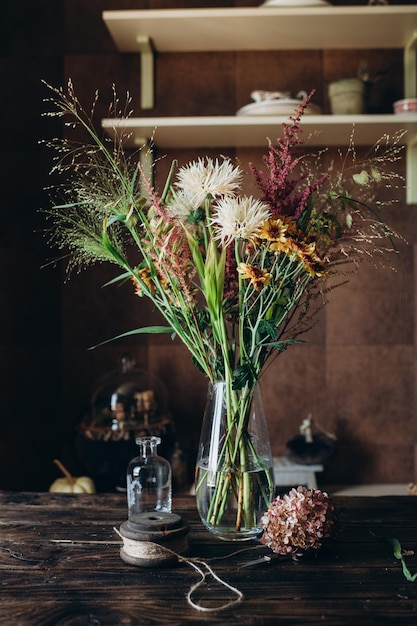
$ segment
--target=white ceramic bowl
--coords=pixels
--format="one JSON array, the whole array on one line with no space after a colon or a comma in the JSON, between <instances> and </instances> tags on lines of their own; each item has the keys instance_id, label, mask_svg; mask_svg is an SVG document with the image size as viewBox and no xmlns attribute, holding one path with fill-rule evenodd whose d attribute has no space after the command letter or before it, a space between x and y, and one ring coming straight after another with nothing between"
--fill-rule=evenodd
<instances>
[{"instance_id":1,"label":"white ceramic bowl","mask_svg":"<svg viewBox=\"0 0 417 626\"><path fill-rule=\"evenodd\" d=\"M396 101L393 105L394 113L398 114L401 113L410 113L417 112L417 98L407 98L409 99L404 99Z\"/></svg>"}]
</instances>

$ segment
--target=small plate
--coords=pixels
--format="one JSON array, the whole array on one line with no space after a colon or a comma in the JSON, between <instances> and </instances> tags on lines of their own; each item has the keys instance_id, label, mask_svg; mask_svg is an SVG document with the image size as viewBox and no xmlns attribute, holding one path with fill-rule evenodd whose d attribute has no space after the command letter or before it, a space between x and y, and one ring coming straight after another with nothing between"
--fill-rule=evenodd
<instances>
[{"instance_id":1,"label":"small plate","mask_svg":"<svg viewBox=\"0 0 417 626\"><path fill-rule=\"evenodd\" d=\"M244 106L237 111L236 115L240 116L243 115L277 115L284 116L293 115L298 106L303 102L301 100L291 99L278 99L276 100L266 100L249 104ZM306 108L304 112L305 115L317 115L321 114L321 109L316 105L310 103Z\"/></svg>"}]
</instances>

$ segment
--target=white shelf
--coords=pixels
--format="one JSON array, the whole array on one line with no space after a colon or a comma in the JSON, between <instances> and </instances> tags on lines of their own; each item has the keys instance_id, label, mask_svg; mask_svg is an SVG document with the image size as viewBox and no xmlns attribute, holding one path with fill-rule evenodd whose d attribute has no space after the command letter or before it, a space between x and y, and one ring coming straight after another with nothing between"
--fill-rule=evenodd
<instances>
[{"instance_id":1,"label":"white shelf","mask_svg":"<svg viewBox=\"0 0 417 626\"><path fill-rule=\"evenodd\" d=\"M269 8L265 7L233 8L103 11L103 18L119 50L123 52L138 52L140 48L139 41L144 37L149 38L154 48L161 52L175 51L180 52L241 50L340 49L403 48L411 41L417 28L417 5L400 6L326 6L291 8Z\"/></svg>"},{"instance_id":2,"label":"white shelf","mask_svg":"<svg viewBox=\"0 0 417 626\"><path fill-rule=\"evenodd\" d=\"M111 136L115 131L127 134L126 146L132 148L137 148L151 140L161 149L178 148L214 148L237 147L257 147L266 146L268 137L272 141L282 134L282 124L289 121L289 117L265 116L203 116L199 117L150 117L119 119L107 118L102 120L102 126ZM371 145L386 133L391 136L398 130L404 129L408 132L402 142L407 143L413 139L417 133L417 113L399 115L305 115L302 120L303 138L310 146L339 146L348 144L354 124L355 145Z\"/></svg>"},{"instance_id":3,"label":"white shelf","mask_svg":"<svg viewBox=\"0 0 417 626\"><path fill-rule=\"evenodd\" d=\"M103 18L114 41L121 52L141 52L141 105L143 109L153 109L153 76L154 50L162 52L234 51L245 50L370 49L387 49L400 48L404 49L404 98L417 97L417 5L391 6L326 6L291 8L269 8L265 7L193 9L104 11ZM263 146L268 138L274 140L281 132L281 125L288 119L279 117L250 117L217 116L213 117L193 117L131 118L127 120L103 120L103 127L111 134L115 128L124 129L129 135L128 145L138 148L152 138L160 148L195 148ZM406 129L407 159L407 202L417 202L417 182L414 171L417 161L417 114L408 115L316 116L304 115L303 122L305 140L311 135L310 145L334 146L348 143L355 122L355 145L371 145L385 134L392 136L397 130Z\"/></svg>"}]
</instances>

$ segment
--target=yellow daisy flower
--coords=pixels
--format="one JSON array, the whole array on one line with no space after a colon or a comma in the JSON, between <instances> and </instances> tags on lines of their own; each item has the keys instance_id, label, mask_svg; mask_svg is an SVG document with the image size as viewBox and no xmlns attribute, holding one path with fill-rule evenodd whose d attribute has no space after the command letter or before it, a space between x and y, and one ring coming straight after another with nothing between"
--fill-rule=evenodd
<instances>
[{"instance_id":1,"label":"yellow daisy flower","mask_svg":"<svg viewBox=\"0 0 417 626\"><path fill-rule=\"evenodd\" d=\"M250 281L257 291L259 291L270 284L272 276L267 270L254 266L241 262L237 268L237 271L241 274L242 278L251 280Z\"/></svg>"},{"instance_id":2,"label":"yellow daisy flower","mask_svg":"<svg viewBox=\"0 0 417 626\"><path fill-rule=\"evenodd\" d=\"M278 218L276 219L270 219L265 222L259 232L258 235L259 238L275 242L285 243L287 237L288 225L282 219Z\"/></svg>"}]
</instances>

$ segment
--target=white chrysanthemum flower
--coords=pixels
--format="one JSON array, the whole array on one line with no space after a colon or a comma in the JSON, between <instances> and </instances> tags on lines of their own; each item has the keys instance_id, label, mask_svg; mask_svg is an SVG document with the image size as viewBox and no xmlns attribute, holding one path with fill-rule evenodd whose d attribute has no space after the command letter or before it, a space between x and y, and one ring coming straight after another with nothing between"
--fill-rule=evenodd
<instances>
[{"instance_id":1,"label":"white chrysanthemum flower","mask_svg":"<svg viewBox=\"0 0 417 626\"><path fill-rule=\"evenodd\" d=\"M181 191L181 192L174 194L172 199L167 206L167 211L171 217L179 219L182 222L186 222L189 215L193 212L194 208L192 204L188 195Z\"/></svg>"},{"instance_id":2,"label":"white chrysanthemum flower","mask_svg":"<svg viewBox=\"0 0 417 626\"><path fill-rule=\"evenodd\" d=\"M270 218L271 214L268 206L259 200L255 199L251 196L235 197L228 196L221 199L214 206L211 221L215 231L215 238L227 245L232 239L242 239L249 240L256 236L266 220Z\"/></svg>"},{"instance_id":3,"label":"white chrysanthemum flower","mask_svg":"<svg viewBox=\"0 0 417 626\"><path fill-rule=\"evenodd\" d=\"M226 159L220 163L218 159L214 160L206 157L205 159L200 158L184 167L180 168L175 185L186 194L195 207L202 206L209 195L215 197L221 195L233 195L239 189L242 177L242 172L238 166L234 166L230 160Z\"/></svg>"}]
</instances>

